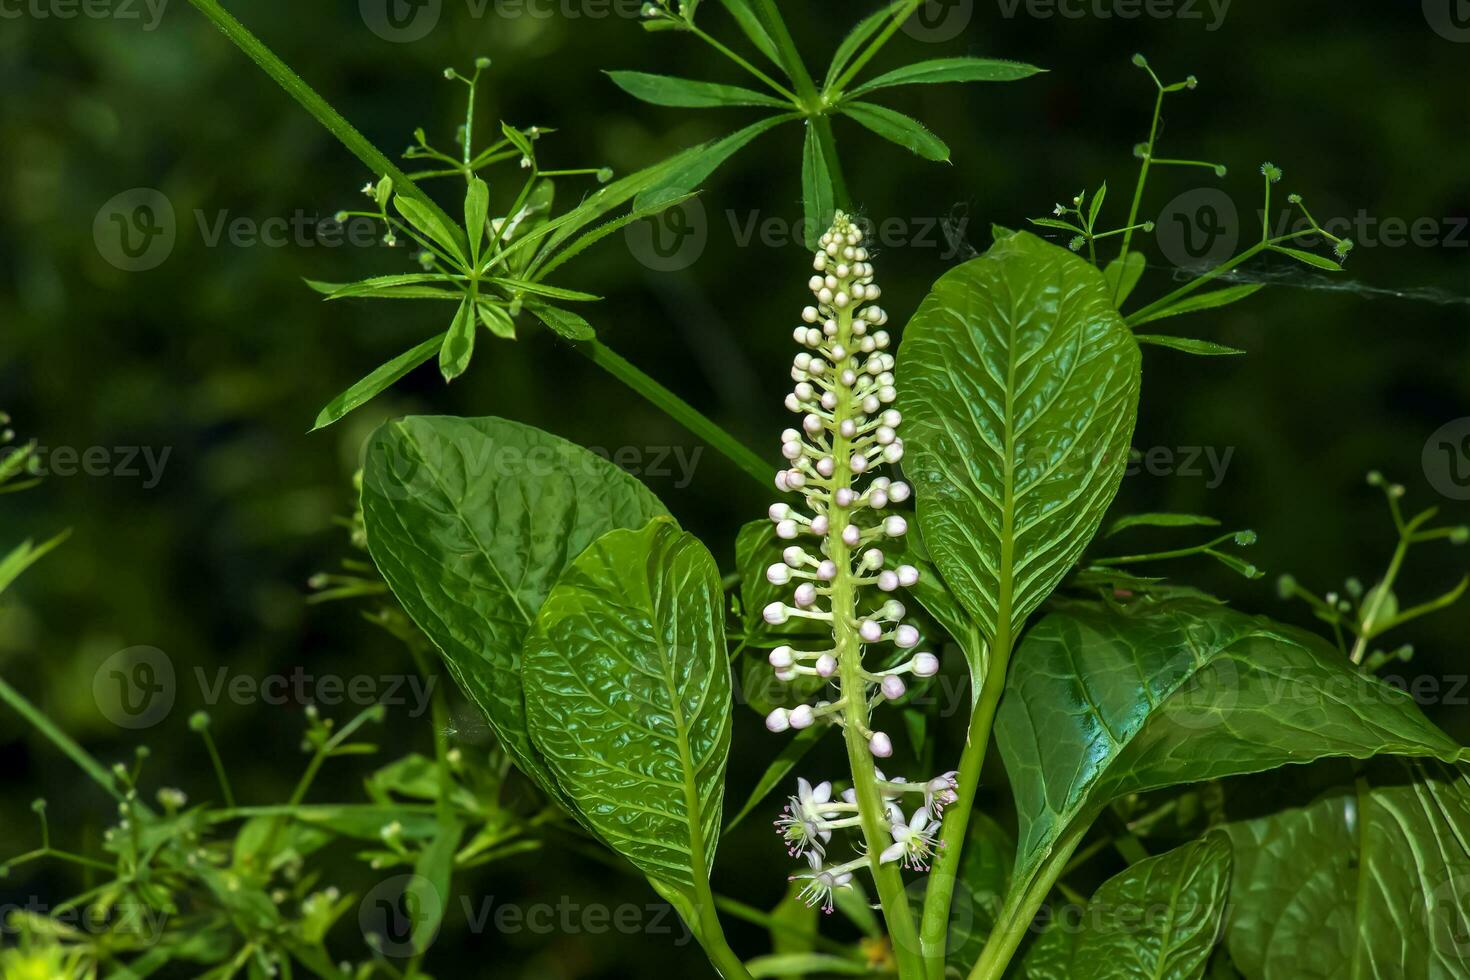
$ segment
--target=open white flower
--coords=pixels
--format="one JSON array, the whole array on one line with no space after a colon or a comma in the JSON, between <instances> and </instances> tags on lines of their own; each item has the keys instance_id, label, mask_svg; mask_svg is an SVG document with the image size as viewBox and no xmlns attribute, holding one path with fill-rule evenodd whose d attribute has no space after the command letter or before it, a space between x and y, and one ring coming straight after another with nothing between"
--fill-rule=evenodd
<instances>
[{"instance_id":1,"label":"open white flower","mask_svg":"<svg viewBox=\"0 0 1470 980\"><path fill-rule=\"evenodd\" d=\"M824 913L831 914L834 909L833 893L837 890L850 887L853 878L852 865L841 865L823 869L822 857L814 853L807 853L807 860L812 870L808 873L802 873L791 876L789 880L793 881L802 880L808 882L797 895L799 899L810 907L820 907Z\"/></svg>"},{"instance_id":2,"label":"open white flower","mask_svg":"<svg viewBox=\"0 0 1470 980\"><path fill-rule=\"evenodd\" d=\"M927 807L920 807L906 823L900 818L892 822L891 831L894 843L881 853L880 862L884 864L900 862L901 866L913 870L927 870L935 846L939 823L933 821Z\"/></svg>"},{"instance_id":3,"label":"open white flower","mask_svg":"<svg viewBox=\"0 0 1470 980\"><path fill-rule=\"evenodd\" d=\"M823 809L822 805L830 802L832 797L832 787L830 782L824 782L814 787L805 778L798 778L798 795L790 797L781 817L775 821L775 825L787 843L789 853L793 856L805 855L809 858L825 855L825 845L831 840L831 832L822 825L829 815Z\"/></svg>"}]
</instances>

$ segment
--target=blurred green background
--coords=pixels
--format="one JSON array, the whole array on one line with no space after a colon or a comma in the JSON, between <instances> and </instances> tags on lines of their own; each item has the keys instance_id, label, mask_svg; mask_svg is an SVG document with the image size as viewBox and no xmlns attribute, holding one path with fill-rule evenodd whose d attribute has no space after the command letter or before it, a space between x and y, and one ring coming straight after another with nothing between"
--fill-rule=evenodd
<instances>
[{"instance_id":1,"label":"blurred green background","mask_svg":"<svg viewBox=\"0 0 1470 980\"><path fill-rule=\"evenodd\" d=\"M0 33L0 396L18 434L49 449L105 447L108 475L55 475L38 491L2 498L4 545L73 527L71 542L28 575L0 606L0 671L105 762L149 744L153 779L208 797L207 759L184 725L190 711L209 706L240 795L254 803L283 799L298 774L302 704L207 705L197 675L384 674L408 669L400 647L345 605L307 606L307 578L348 554L334 517L350 513L351 479L365 435L386 416L411 412L507 416L651 465L666 448L696 462L691 476L645 474L650 485L729 567L735 529L763 512L768 498L736 469L556 339L535 333L514 344L484 342L469 374L447 389L431 366L329 431L306 434L324 402L382 361L444 327L433 304L323 303L301 283L408 270L408 255L378 247L210 242L218 220L319 219L355 205L368 172L182 0L98 18L30 0L7 7ZM875 258L887 308L901 324L940 273L970 252L946 244L939 218L974 251L988 247L992 221L1014 227L1106 178L1112 188L1109 224L1121 224L1154 91L1128 57L1142 50L1167 82L1195 73L1201 86L1166 103L1161 153L1229 164L1223 181L1200 169L1160 171L1143 212L1161 222L1140 297L1167 292L1180 240L1165 205L1220 187L1248 230L1258 218L1261 161L1277 163L1320 220L1352 219L1359 247L1332 283L1298 271L1241 306L1181 322L1178 331L1249 349L1249 358L1205 360L1149 348L1137 448L1170 448L1177 464L1126 479L1118 513L1165 508L1207 513L1261 535L1250 557L1271 574L1253 583L1201 562L1173 572L1250 610L1309 624L1303 610L1278 601L1271 580L1288 570L1319 592L1380 574L1394 539L1380 496L1363 484L1372 467L1407 485L1410 505L1443 505L1450 521L1470 518L1452 461L1470 475L1469 423L1470 363L1470 112L1464 96L1470 41L1441 4L1232 3L1162 5L1173 17L1098 16L1136 5L1094 1L1051 4L953 0L924 25L897 36L876 67L954 53L1017 58L1051 70L1021 84L900 88L883 101L921 118L953 147L953 165L930 165L839 120L836 131L856 205L869 218L902 222ZM371 30L373 4L262 1L232 9L381 148L396 154L419 125L446 148L463 116L462 89L440 73L490 55L480 118L556 128L540 145L545 166L610 166L622 174L754 119L753 110L662 110L632 101L600 72L624 68L743 83L690 37L648 33L600 0L543 0L501 5L444 0L438 22L418 41L392 42ZM790 346L809 261L796 241L744 237L752 219L785 230L799 222L799 132L788 126L754 144L718 173L701 198L705 235L659 270L635 236L614 236L559 274L558 282L607 296L589 315L607 342L774 461ZM474 934L452 914L427 964L439 976L574 978L707 974L700 952L668 935ZM112 818L105 798L15 716L0 713L0 858L34 846L30 799L46 795L60 840L77 847ZM652 903L652 892L569 853L525 856L470 877L468 892L506 902ZM144 732L120 730L97 709L93 673L113 652L140 644L166 651L179 676L174 711ZM1436 678L1445 696L1426 709L1461 740L1470 739L1464 607L1411 627L1414 676ZM176 243L156 269L125 272L107 259L107 202L136 187L159 191L176 212ZM723 844L717 888L766 907L783 892L786 860L759 818ZM827 1L783 4L811 67L821 69L846 28L876 4ZM1453 586L1470 561L1467 551L1428 546L1412 560L1399 593L1410 603ZM71 873L31 867L0 887L0 904L58 900L83 884ZM741 798L778 747L742 713L729 795ZM427 720L390 711L384 751L428 748ZM351 799L368 763L335 766L313 797ZM168 454L159 479L121 472L129 446ZM707 0L701 23L746 50L717 1ZM344 854L343 887L371 885ZM463 714L465 745L483 743L484 728ZM1389 219L1420 226L1420 242L1404 242ZM736 947L758 950L761 939L735 926ZM581 191L563 180L563 204Z\"/></svg>"}]
</instances>

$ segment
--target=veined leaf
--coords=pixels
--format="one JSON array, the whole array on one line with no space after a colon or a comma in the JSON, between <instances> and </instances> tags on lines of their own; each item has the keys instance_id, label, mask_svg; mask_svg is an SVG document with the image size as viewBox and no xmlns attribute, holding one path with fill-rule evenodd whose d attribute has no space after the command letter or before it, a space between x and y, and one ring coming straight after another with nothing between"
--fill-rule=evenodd
<instances>
[{"instance_id":1,"label":"veined leaf","mask_svg":"<svg viewBox=\"0 0 1470 980\"><path fill-rule=\"evenodd\" d=\"M570 564L544 603L525 645L523 666L528 720L534 742L590 827L648 876L687 888L707 878L719 832L731 719L731 687L723 630L723 594L716 562L700 542L666 517L639 529L608 531Z\"/></svg>"},{"instance_id":2,"label":"veined leaf","mask_svg":"<svg viewBox=\"0 0 1470 980\"><path fill-rule=\"evenodd\" d=\"M749 0L721 0L722 4L737 22L742 31L758 50L776 65L781 66L781 61L777 47L760 16L750 5Z\"/></svg>"},{"instance_id":3,"label":"veined leaf","mask_svg":"<svg viewBox=\"0 0 1470 980\"><path fill-rule=\"evenodd\" d=\"M1426 756L1454 763L1468 754L1426 719L1411 697L1363 673L1317 638L1203 601L1142 599L1127 607L1090 603L1073 603L1035 626L1015 656L997 718L996 740L1013 785L1020 829L1015 890L1028 888L1063 836L1082 832L1108 803L1122 796L1333 757L1365 759L1380 755Z\"/></svg>"},{"instance_id":4,"label":"veined leaf","mask_svg":"<svg viewBox=\"0 0 1470 980\"><path fill-rule=\"evenodd\" d=\"M952 57L922 61L886 73L855 87L847 94L854 97L879 89L903 85L957 82L1012 81L1029 77L1044 71L1032 65L1005 60L964 57Z\"/></svg>"},{"instance_id":5,"label":"veined leaf","mask_svg":"<svg viewBox=\"0 0 1470 980\"><path fill-rule=\"evenodd\" d=\"M1090 204L1089 215L1089 227L1095 228L1107 195L1108 187L1105 180L1098 192L1096 192Z\"/></svg>"},{"instance_id":6,"label":"veined leaf","mask_svg":"<svg viewBox=\"0 0 1470 980\"><path fill-rule=\"evenodd\" d=\"M1181 527L1218 527L1221 523L1216 519L1206 516L1178 513L1146 513L1125 516L1115 521L1105 533L1110 537L1132 528L1143 527L1176 528Z\"/></svg>"},{"instance_id":7,"label":"veined leaf","mask_svg":"<svg viewBox=\"0 0 1470 980\"><path fill-rule=\"evenodd\" d=\"M1265 284L1251 283L1227 287L1203 293L1197 293L1182 299L1178 302L1167 307L1141 315L1136 314L1128 318L1129 325L1134 327L1165 318L1223 307L1248 298L1263 289Z\"/></svg>"},{"instance_id":8,"label":"veined leaf","mask_svg":"<svg viewBox=\"0 0 1470 980\"><path fill-rule=\"evenodd\" d=\"M496 735L521 768L555 798L564 800L527 734L521 676L521 647L536 615L559 575L591 542L615 527L640 527L666 510L645 487L612 463L576 445L536 429L498 418L409 417L384 424L369 442L364 469L362 503L370 554L409 616L434 642L460 687L484 713Z\"/></svg>"},{"instance_id":9,"label":"veined leaf","mask_svg":"<svg viewBox=\"0 0 1470 980\"><path fill-rule=\"evenodd\" d=\"M1463 771L1430 763L1384 760L1370 765L1356 784L1339 787L1309 805L1226 825L1236 854L1227 937L1230 954L1244 974L1256 980L1336 980L1349 977L1449 979L1470 976L1470 786Z\"/></svg>"},{"instance_id":10,"label":"veined leaf","mask_svg":"<svg viewBox=\"0 0 1470 980\"><path fill-rule=\"evenodd\" d=\"M757 137L779 125L797 118L794 114L785 114L765 119L745 127L727 136L695 148L699 152L680 155L678 165L665 172L660 180L640 192L634 200L634 208L646 208L661 203L666 203L694 192L709 175L733 155Z\"/></svg>"},{"instance_id":11,"label":"veined leaf","mask_svg":"<svg viewBox=\"0 0 1470 980\"><path fill-rule=\"evenodd\" d=\"M847 34L839 45L829 66L824 83L824 90L830 90L852 59L859 51L897 11L907 5L907 0L896 0L864 18Z\"/></svg>"},{"instance_id":12,"label":"veined leaf","mask_svg":"<svg viewBox=\"0 0 1470 980\"><path fill-rule=\"evenodd\" d=\"M1160 335L1135 335L1135 340L1140 344L1161 347L1199 356L1232 356L1243 355L1246 351L1197 339Z\"/></svg>"},{"instance_id":13,"label":"veined leaf","mask_svg":"<svg viewBox=\"0 0 1470 980\"><path fill-rule=\"evenodd\" d=\"M544 324L558 334L572 341L592 340L596 335L595 331L585 318L576 313L540 303L528 303L526 308Z\"/></svg>"},{"instance_id":14,"label":"veined leaf","mask_svg":"<svg viewBox=\"0 0 1470 980\"><path fill-rule=\"evenodd\" d=\"M633 71L607 71L607 75L617 86L640 100L659 106L699 108L726 106L758 106L785 107L787 103L768 95L741 87Z\"/></svg>"},{"instance_id":15,"label":"veined leaf","mask_svg":"<svg viewBox=\"0 0 1470 980\"><path fill-rule=\"evenodd\" d=\"M842 113L881 137L906 148L926 159L938 162L948 162L950 155L949 147L942 140L913 118L879 105L861 102L848 102L841 106Z\"/></svg>"},{"instance_id":16,"label":"veined leaf","mask_svg":"<svg viewBox=\"0 0 1470 980\"><path fill-rule=\"evenodd\" d=\"M498 304L482 299L476 305L479 322L494 335L503 339L514 340L516 336L514 321L506 309Z\"/></svg>"},{"instance_id":17,"label":"veined leaf","mask_svg":"<svg viewBox=\"0 0 1470 980\"><path fill-rule=\"evenodd\" d=\"M572 302L585 302L600 301L602 297L589 293L554 286L541 282L500 277L494 277L487 280L493 284L509 291Z\"/></svg>"},{"instance_id":18,"label":"veined leaf","mask_svg":"<svg viewBox=\"0 0 1470 980\"><path fill-rule=\"evenodd\" d=\"M435 352L440 350L447 335L447 331L432 337L385 363L337 396L320 411L311 431L316 431L334 423L352 411L364 404L434 356Z\"/></svg>"},{"instance_id":19,"label":"veined leaf","mask_svg":"<svg viewBox=\"0 0 1470 980\"><path fill-rule=\"evenodd\" d=\"M985 255L956 267L938 281L906 330L897 365L898 387L908 438L906 469L915 484L918 521L925 543L946 584L989 639L1012 635L1073 566L1095 533L1123 477L1139 398L1140 356L1098 270L1079 257L1023 232L1001 240Z\"/></svg>"},{"instance_id":20,"label":"veined leaf","mask_svg":"<svg viewBox=\"0 0 1470 980\"><path fill-rule=\"evenodd\" d=\"M1122 259L1115 259L1106 266L1104 273L1110 292L1114 296L1115 304L1120 307L1131 295L1141 279L1147 264L1145 255L1138 251L1131 251Z\"/></svg>"},{"instance_id":21,"label":"veined leaf","mask_svg":"<svg viewBox=\"0 0 1470 980\"><path fill-rule=\"evenodd\" d=\"M1060 921L1039 938L1025 961L1027 980L1131 980L1145 976L1154 980L1201 980L1217 940L1230 889L1231 847L1228 837L1218 833L1137 863L1101 886L1079 918L1080 928Z\"/></svg>"},{"instance_id":22,"label":"veined leaf","mask_svg":"<svg viewBox=\"0 0 1470 980\"><path fill-rule=\"evenodd\" d=\"M437 245L462 266L468 265L464 244L464 239L461 230L446 223L432 210L420 202L401 193L394 196L394 206L413 228Z\"/></svg>"},{"instance_id":23,"label":"veined leaf","mask_svg":"<svg viewBox=\"0 0 1470 980\"><path fill-rule=\"evenodd\" d=\"M1278 245L1271 247L1273 251L1285 255L1312 267L1331 272L1343 272L1343 266L1335 261L1308 251Z\"/></svg>"},{"instance_id":24,"label":"veined leaf","mask_svg":"<svg viewBox=\"0 0 1470 980\"><path fill-rule=\"evenodd\" d=\"M446 382L451 382L462 374L467 369L473 355L476 327L475 305L467 296L459 307L450 328L446 333L440 350L439 361L440 370Z\"/></svg>"},{"instance_id":25,"label":"veined leaf","mask_svg":"<svg viewBox=\"0 0 1470 980\"><path fill-rule=\"evenodd\" d=\"M808 122L805 129L801 176L803 192L804 235L806 246L814 251L821 236L831 224L835 213L834 190L828 163L815 127Z\"/></svg>"},{"instance_id":26,"label":"veined leaf","mask_svg":"<svg viewBox=\"0 0 1470 980\"><path fill-rule=\"evenodd\" d=\"M478 264L481 246L485 238L489 201L489 190L485 180L474 176L468 183L464 205L465 219L465 227L469 237L470 254L473 261Z\"/></svg>"},{"instance_id":27,"label":"veined leaf","mask_svg":"<svg viewBox=\"0 0 1470 980\"><path fill-rule=\"evenodd\" d=\"M423 953L434 942L449 906L454 860L463 832L463 826L452 819L446 819L440 823L434 839L421 853L417 861L408 888L414 891L412 897L405 896L404 904L409 910L412 950Z\"/></svg>"}]
</instances>

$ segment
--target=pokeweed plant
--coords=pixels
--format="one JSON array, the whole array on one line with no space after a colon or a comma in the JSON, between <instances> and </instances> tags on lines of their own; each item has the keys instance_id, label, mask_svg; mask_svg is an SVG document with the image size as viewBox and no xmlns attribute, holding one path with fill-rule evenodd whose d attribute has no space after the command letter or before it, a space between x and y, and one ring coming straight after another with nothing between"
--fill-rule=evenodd
<instances>
[{"instance_id":1,"label":"pokeweed plant","mask_svg":"<svg viewBox=\"0 0 1470 980\"><path fill-rule=\"evenodd\" d=\"M1463 897L1470 875L1470 786L1459 768L1468 753L1374 672L1395 659L1371 646L1385 631L1452 603L1465 588L1403 611L1392 591L1411 545L1468 535L1398 511L1402 489L1387 488L1400 543L1384 577L1370 589L1320 600L1288 581L1282 591L1308 600L1339 643L1253 616L1138 567L1204 555L1255 578L1261 571L1225 548L1255 540L1247 530L1162 552L1110 555L1113 534L1218 527L1212 517L1175 514L1125 515L1097 538L1123 477L1139 409L1144 322L1240 300L1243 290L1193 294L1269 250L1324 269L1340 265L1272 236L1131 315L1120 312L1147 267L1132 245L1151 169L1187 163L1155 155L1163 97L1194 84L1164 85L1149 69L1158 97L1130 217L1117 231L1098 230L1106 193L1080 194L1039 225L1072 234L1071 249L1000 227L990 251L943 274L909 321L896 353L861 230L840 207L815 241L787 403L797 422L782 435L769 521L741 531L734 577L639 481L589 450L513 420L412 417L388 421L369 441L361 482L360 540L372 559L319 582L341 595L393 596L384 620L421 657L430 643L542 800L545 822L572 821L678 909L721 976L898 975L901 980L1124 977L1461 976L1470 972ZM541 180L529 131L502 127L504 143L474 152L472 111L456 158L420 139L410 157L435 161L424 177L464 176L466 223L450 218L212 0L191 0L381 176L370 188L379 220L426 251L424 280L359 284L362 293L457 302L452 328L425 345L419 363L439 353L445 377L463 370L478 319L492 330L539 301L579 302L504 257L552 235L527 208ZM187 810L171 795L157 819L138 802L136 769L103 770L2 682L0 697L45 730L122 803L124 823L108 842L121 871L109 888L161 903L196 887L221 905L188 904L241 935L210 975L265 974L293 960L321 976L342 976L294 922L271 917L280 840L314 825L299 790L282 810ZM804 902L851 917L868 938L854 947L715 894L710 878L723 834L766 801L826 732L841 732L848 769L817 781L798 777L774 825L797 865L783 910ZM420 847L399 847L409 822L373 823L373 862L411 864L427 887L412 928L418 938L438 925L471 821L440 778L428 804L395 806L417 817ZM754 652L785 688L762 712L767 730L790 738L735 816L725 820L726 768L736 714L732 666ZM907 699L940 672L945 636L966 661L971 708L961 756L934 764L926 717ZM1230 780L1290 768L1327 780L1321 795L1261 817L1229 810ZM854 76L914 6L904 2L859 28L825 109L795 93L827 168L825 122ZM772 2L725 2L752 41L799 78ZM477 174L504 153L532 171L496 225ZM746 960L727 941L721 912L784 930L781 951ZM360 750L347 739L370 715L335 732L313 721L309 778L327 757ZM984 763L993 740L1013 812L977 810ZM222 872L231 850L196 829L247 817L232 859L264 853L244 871ZM711 426L629 369L619 375L703 433ZM694 33L695 3L653 4L651 23ZM1108 849L1128 866L1086 896L1080 874ZM671 202L690 189L667 180L691 158L639 178ZM1078 924L1035 925L1058 896L1084 910ZM923 761L902 773L893 735L898 720ZM708 87L643 81L676 99L713 98ZM455 764L443 737L415 774ZM1158 909L1120 929L1108 915L1122 908ZM1122 252L1101 268L1096 244L1116 238ZM406 975L417 975L423 947L415 942ZM623 184L608 210L641 193ZM1264 167L1268 201L1280 171ZM870 878L882 919L864 899Z\"/></svg>"}]
</instances>

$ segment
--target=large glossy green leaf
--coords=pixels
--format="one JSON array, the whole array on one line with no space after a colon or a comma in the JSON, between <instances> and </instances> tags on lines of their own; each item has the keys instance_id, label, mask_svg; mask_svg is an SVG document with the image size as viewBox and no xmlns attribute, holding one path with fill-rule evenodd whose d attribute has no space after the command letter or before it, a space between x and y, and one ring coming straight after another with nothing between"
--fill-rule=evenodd
<instances>
[{"instance_id":1,"label":"large glossy green leaf","mask_svg":"<svg viewBox=\"0 0 1470 980\"><path fill-rule=\"evenodd\" d=\"M1315 637L1199 599L1143 600L1126 607L1077 602L1039 622L1017 652L997 718L996 739L1012 783L1020 825L1017 886L1024 887L1065 834L1085 829L1103 806L1125 795L1333 757L1367 759L1381 754L1459 760L1465 751L1428 721L1410 696L1357 671L1346 659Z\"/></svg>"},{"instance_id":2,"label":"large glossy green leaf","mask_svg":"<svg viewBox=\"0 0 1470 980\"><path fill-rule=\"evenodd\" d=\"M1470 976L1470 786L1464 773L1436 764L1385 760L1371 765L1355 785L1345 785L1310 804L1227 826L1237 856L1226 942L1236 964L1251 980L1338 980L1342 978L1445 980Z\"/></svg>"},{"instance_id":3,"label":"large glossy green leaf","mask_svg":"<svg viewBox=\"0 0 1470 980\"><path fill-rule=\"evenodd\" d=\"M674 885L689 886L707 876L719 829L731 720L731 687L723 629L724 602L720 576L714 559L697 539L663 517L638 530L616 530L603 535L570 565L545 602L525 646L524 663L527 715L534 742L589 826L644 873Z\"/></svg>"},{"instance_id":4,"label":"large glossy green leaf","mask_svg":"<svg viewBox=\"0 0 1470 980\"><path fill-rule=\"evenodd\" d=\"M1137 412L1141 358L1132 337L1116 311L1102 273L1074 254L1022 231L1000 239L989 252L950 271L938 281L907 328L898 359L898 385L910 451L905 464L916 490L918 521L930 552L948 587L991 639L1001 631L1013 633L1067 573L1092 538L1121 481Z\"/></svg>"},{"instance_id":5,"label":"large glossy green leaf","mask_svg":"<svg viewBox=\"0 0 1470 980\"><path fill-rule=\"evenodd\" d=\"M611 529L642 526L666 511L652 493L623 471L590 451L534 428L498 418L409 417L384 424L369 441L364 468L362 503L370 553L405 610L438 648L459 685L484 712L494 732L522 769L554 795L557 787L527 734L520 665L522 644L544 600L563 570L592 542Z\"/></svg>"},{"instance_id":6,"label":"large glossy green leaf","mask_svg":"<svg viewBox=\"0 0 1470 980\"><path fill-rule=\"evenodd\" d=\"M1078 918L1064 917L1042 937L1025 960L1027 980L1200 980L1218 939L1230 889L1231 847L1228 837L1218 833L1158 856L1138 862L1101 886Z\"/></svg>"}]
</instances>

